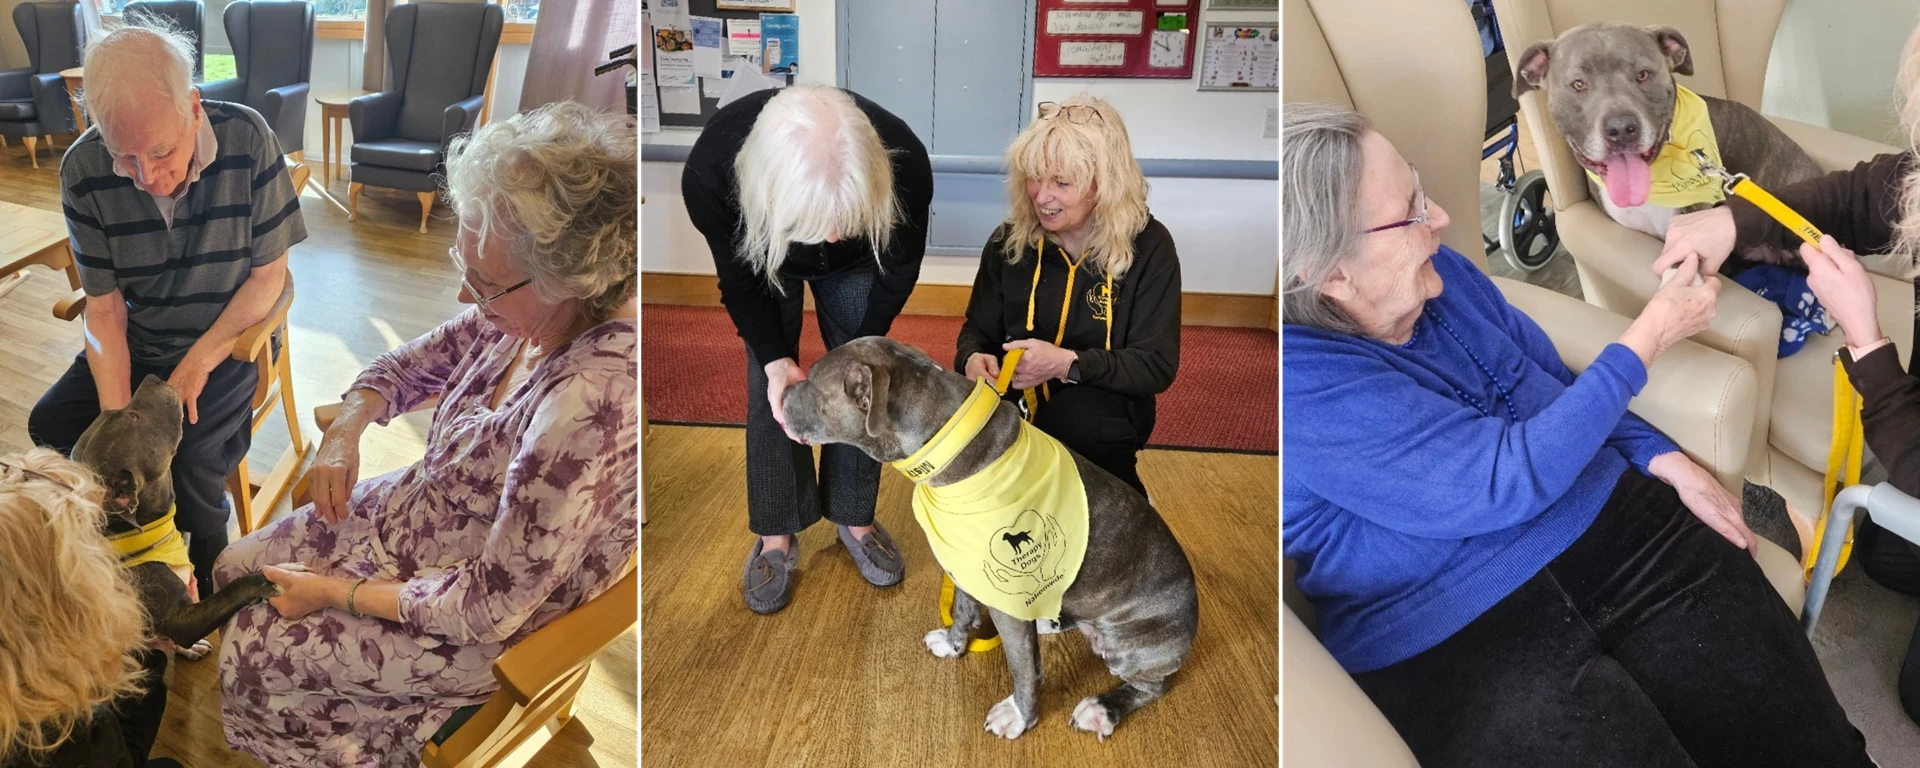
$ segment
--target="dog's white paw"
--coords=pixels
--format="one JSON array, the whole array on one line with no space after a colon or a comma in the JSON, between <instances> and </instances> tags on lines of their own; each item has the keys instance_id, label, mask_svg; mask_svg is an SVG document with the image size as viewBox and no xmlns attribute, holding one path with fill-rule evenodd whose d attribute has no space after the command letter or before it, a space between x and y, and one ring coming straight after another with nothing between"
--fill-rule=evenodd
<instances>
[{"instance_id":1,"label":"dog's white paw","mask_svg":"<svg viewBox=\"0 0 1920 768\"><path fill-rule=\"evenodd\" d=\"M1017 738L1026 731L1028 719L1020 713L1013 697L1009 696L993 706L987 716L985 726L986 730L1009 740Z\"/></svg>"},{"instance_id":2,"label":"dog's white paw","mask_svg":"<svg viewBox=\"0 0 1920 768\"><path fill-rule=\"evenodd\" d=\"M1094 733L1102 743L1113 731L1114 725L1107 708L1098 701L1097 697L1088 697L1080 702L1072 713L1071 722L1074 728Z\"/></svg>"},{"instance_id":3,"label":"dog's white paw","mask_svg":"<svg viewBox=\"0 0 1920 768\"><path fill-rule=\"evenodd\" d=\"M944 658L956 658L964 655L966 650L964 646L956 646L949 637L949 630L942 628L930 631L924 638L924 642L931 653L937 657Z\"/></svg>"},{"instance_id":4,"label":"dog's white paw","mask_svg":"<svg viewBox=\"0 0 1920 768\"><path fill-rule=\"evenodd\" d=\"M189 661L197 661L209 655L213 649L210 643L206 638L198 641L189 647L178 648L177 655Z\"/></svg>"},{"instance_id":5,"label":"dog's white paw","mask_svg":"<svg viewBox=\"0 0 1920 768\"><path fill-rule=\"evenodd\" d=\"M305 564L296 562L283 563L277 564L274 566L283 570L301 572L309 572L310 570Z\"/></svg>"}]
</instances>

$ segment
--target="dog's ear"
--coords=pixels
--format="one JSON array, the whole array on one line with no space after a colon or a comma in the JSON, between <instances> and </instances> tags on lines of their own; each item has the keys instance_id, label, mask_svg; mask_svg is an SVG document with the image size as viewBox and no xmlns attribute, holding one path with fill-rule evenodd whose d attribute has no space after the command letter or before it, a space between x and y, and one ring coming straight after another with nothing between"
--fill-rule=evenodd
<instances>
[{"instance_id":1,"label":"dog's ear","mask_svg":"<svg viewBox=\"0 0 1920 768\"><path fill-rule=\"evenodd\" d=\"M1651 26L1648 30L1668 60L1670 71L1682 75L1693 75L1694 69L1689 46L1682 34L1676 28L1663 26Z\"/></svg>"},{"instance_id":2,"label":"dog's ear","mask_svg":"<svg viewBox=\"0 0 1920 768\"><path fill-rule=\"evenodd\" d=\"M857 362L848 369L845 384L846 394L860 406L865 416L866 433L870 437L878 437L885 427L890 379L887 370Z\"/></svg>"},{"instance_id":3,"label":"dog's ear","mask_svg":"<svg viewBox=\"0 0 1920 768\"><path fill-rule=\"evenodd\" d=\"M1550 40L1533 43L1516 60L1513 95L1517 98L1530 91L1544 88L1551 52L1554 42Z\"/></svg>"}]
</instances>

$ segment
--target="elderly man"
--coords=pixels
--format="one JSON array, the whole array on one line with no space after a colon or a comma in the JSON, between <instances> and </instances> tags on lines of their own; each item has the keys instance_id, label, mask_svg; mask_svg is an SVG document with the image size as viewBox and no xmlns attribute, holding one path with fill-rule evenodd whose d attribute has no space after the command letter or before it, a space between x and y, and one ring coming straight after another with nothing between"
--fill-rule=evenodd
<instances>
[{"instance_id":1,"label":"elderly man","mask_svg":"<svg viewBox=\"0 0 1920 768\"><path fill-rule=\"evenodd\" d=\"M67 453L100 411L126 407L134 384L149 374L165 378L181 395L188 417L173 468L177 505L176 524L189 535L189 552L201 591L210 591L212 563L226 544L228 513L223 482L250 447L249 413L256 369L229 356L235 338L267 315L285 284L287 248L307 237L301 212L275 136L258 113L238 104L201 100L191 82L191 45L175 34L136 26L117 29L91 42L86 53L87 85L82 98L96 125L68 150L61 167L62 204L86 294L84 351L32 409L28 427L33 441Z\"/></svg>"}]
</instances>

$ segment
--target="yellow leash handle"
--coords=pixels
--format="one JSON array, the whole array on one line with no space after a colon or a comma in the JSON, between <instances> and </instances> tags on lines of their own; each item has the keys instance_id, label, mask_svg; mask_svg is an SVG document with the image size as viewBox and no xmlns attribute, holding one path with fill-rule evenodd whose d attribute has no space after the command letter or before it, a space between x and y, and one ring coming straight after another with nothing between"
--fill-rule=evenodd
<instances>
[{"instance_id":1,"label":"yellow leash handle","mask_svg":"<svg viewBox=\"0 0 1920 768\"><path fill-rule=\"evenodd\" d=\"M1729 184L1728 192L1746 200L1762 210L1809 244L1818 247L1823 234L1813 224L1742 174L1738 176Z\"/></svg>"},{"instance_id":2,"label":"yellow leash handle","mask_svg":"<svg viewBox=\"0 0 1920 768\"><path fill-rule=\"evenodd\" d=\"M1025 349L1014 349L1007 353L1001 365L999 374L993 386L996 391L1003 395L1008 391L1018 363ZM952 627L953 619L951 613L956 591L956 587L950 576L943 572L939 606L940 617L943 627ZM980 653L996 649L1001 643L1001 639L997 634L991 637L970 639L967 651L974 653Z\"/></svg>"}]
</instances>

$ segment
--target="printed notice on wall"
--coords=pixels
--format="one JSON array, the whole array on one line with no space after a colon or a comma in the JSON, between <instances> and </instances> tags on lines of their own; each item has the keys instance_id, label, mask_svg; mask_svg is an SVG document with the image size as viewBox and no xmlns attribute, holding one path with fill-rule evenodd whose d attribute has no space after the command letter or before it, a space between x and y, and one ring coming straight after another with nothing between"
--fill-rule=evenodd
<instances>
[{"instance_id":1,"label":"printed notice on wall","mask_svg":"<svg viewBox=\"0 0 1920 768\"><path fill-rule=\"evenodd\" d=\"M1202 60L1200 90L1278 90L1279 60L1278 25L1238 26L1230 24L1212 24L1207 27Z\"/></svg>"},{"instance_id":2,"label":"printed notice on wall","mask_svg":"<svg viewBox=\"0 0 1920 768\"><path fill-rule=\"evenodd\" d=\"M676 114L692 114L696 115L700 113L700 96L697 88L692 86L677 86L673 87L661 87L660 92L660 108L663 113Z\"/></svg>"},{"instance_id":3,"label":"printed notice on wall","mask_svg":"<svg viewBox=\"0 0 1920 768\"><path fill-rule=\"evenodd\" d=\"M763 71L769 73L796 74L799 49L799 16L794 14L762 14L760 20L762 40Z\"/></svg>"},{"instance_id":4,"label":"printed notice on wall","mask_svg":"<svg viewBox=\"0 0 1920 768\"><path fill-rule=\"evenodd\" d=\"M651 73L641 74L639 85L641 127L642 133L658 133L660 129L660 113L656 93L656 87Z\"/></svg>"},{"instance_id":5,"label":"printed notice on wall","mask_svg":"<svg viewBox=\"0 0 1920 768\"><path fill-rule=\"evenodd\" d=\"M653 19L654 25L653 36L656 81L663 87L695 86L694 46L689 19L683 8L674 23L668 23L674 16L663 14L656 14Z\"/></svg>"},{"instance_id":6,"label":"printed notice on wall","mask_svg":"<svg viewBox=\"0 0 1920 768\"><path fill-rule=\"evenodd\" d=\"M1047 15L1047 35L1139 35L1142 31L1144 20L1144 11L1132 11L1050 10Z\"/></svg>"},{"instance_id":7,"label":"printed notice on wall","mask_svg":"<svg viewBox=\"0 0 1920 768\"><path fill-rule=\"evenodd\" d=\"M1058 61L1061 66L1092 67L1123 67L1126 62L1126 44L1122 42L1062 42L1059 47Z\"/></svg>"},{"instance_id":8,"label":"printed notice on wall","mask_svg":"<svg viewBox=\"0 0 1920 768\"><path fill-rule=\"evenodd\" d=\"M690 19L691 33L694 45L693 56L693 65L696 75L702 78L716 79L721 77L723 49L725 45L722 20L718 18L694 16Z\"/></svg>"},{"instance_id":9,"label":"printed notice on wall","mask_svg":"<svg viewBox=\"0 0 1920 768\"><path fill-rule=\"evenodd\" d=\"M727 56L752 56L758 58L761 54L761 39L760 20L756 19L727 19L727 30L728 47L726 52Z\"/></svg>"}]
</instances>

